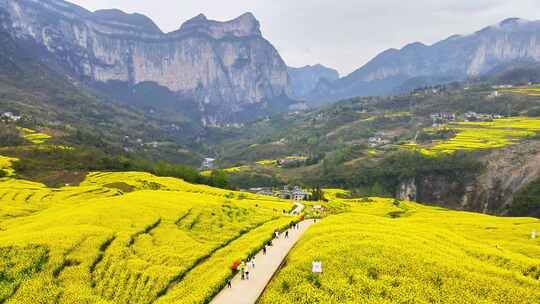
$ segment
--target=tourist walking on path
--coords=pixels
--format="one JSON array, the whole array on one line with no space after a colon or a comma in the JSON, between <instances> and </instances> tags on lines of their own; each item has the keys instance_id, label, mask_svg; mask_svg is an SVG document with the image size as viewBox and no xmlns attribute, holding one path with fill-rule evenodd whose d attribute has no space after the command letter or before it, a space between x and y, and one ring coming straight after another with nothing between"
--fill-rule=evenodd
<instances>
[{"instance_id":1,"label":"tourist walking on path","mask_svg":"<svg viewBox=\"0 0 540 304\"><path fill-rule=\"evenodd\" d=\"M289 238L289 232L288 229L285 233L285 238Z\"/></svg>"},{"instance_id":2,"label":"tourist walking on path","mask_svg":"<svg viewBox=\"0 0 540 304\"><path fill-rule=\"evenodd\" d=\"M313 220L298 223L299 231L289 231L288 238L282 237L273 241L271 249L265 256L263 246L260 253L255 256L255 259L246 260L245 264L249 267L247 276L249 280L245 279L241 281L241 272L232 280L232 288L223 288L210 303L213 304L254 304L258 300L275 273L277 272L290 251L301 238L311 225L313 225ZM256 265L253 264L256 259ZM282 234L286 234L284 230Z\"/></svg>"},{"instance_id":3,"label":"tourist walking on path","mask_svg":"<svg viewBox=\"0 0 540 304\"><path fill-rule=\"evenodd\" d=\"M241 279L244 280L245 280L246 276L246 265L244 261L242 261L240 265L239 269L241 273Z\"/></svg>"},{"instance_id":4,"label":"tourist walking on path","mask_svg":"<svg viewBox=\"0 0 540 304\"><path fill-rule=\"evenodd\" d=\"M263 255L266 255L267 251L267 245L264 245L263 250Z\"/></svg>"},{"instance_id":5,"label":"tourist walking on path","mask_svg":"<svg viewBox=\"0 0 540 304\"><path fill-rule=\"evenodd\" d=\"M227 286L229 289L232 288L232 278L227 281Z\"/></svg>"}]
</instances>

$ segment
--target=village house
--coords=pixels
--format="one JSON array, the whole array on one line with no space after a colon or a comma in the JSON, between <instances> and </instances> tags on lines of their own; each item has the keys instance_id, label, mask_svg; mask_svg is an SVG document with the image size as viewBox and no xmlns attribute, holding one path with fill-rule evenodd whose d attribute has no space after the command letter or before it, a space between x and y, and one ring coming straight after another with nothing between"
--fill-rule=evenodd
<instances>
[{"instance_id":1,"label":"village house","mask_svg":"<svg viewBox=\"0 0 540 304\"><path fill-rule=\"evenodd\" d=\"M151 147L155 149L159 147L160 145L160 143L155 141L147 143L144 145Z\"/></svg>"},{"instance_id":2,"label":"village house","mask_svg":"<svg viewBox=\"0 0 540 304\"><path fill-rule=\"evenodd\" d=\"M8 121L16 122L20 120L21 118L21 116L15 115L11 112L4 112L1 116L2 119Z\"/></svg>"},{"instance_id":3,"label":"village house","mask_svg":"<svg viewBox=\"0 0 540 304\"><path fill-rule=\"evenodd\" d=\"M253 187L255 188L250 188L247 190L243 190L243 192L248 192L254 194L270 196L276 196L276 194L271 188L267 187Z\"/></svg>"},{"instance_id":4,"label":"village house","mask_svg":"<svg viewBox=\"0 0 540 304\"><path fill-rule=\"evenodd\" d=\"M289 156L291 157L284 158L277 161L279 166L284 166L296 164L300 164L305 162L306 161L306 157L300 156Z\"/></svg>"},{"instance_id":5,"label":"village house","mask_svg":"<svg viewBox=\"0 0 540 304\"><path fill-rule=\"evenodd\" d=\"M291 189L289 186L284 186L282 190L275 190L269 187L258 187L250 188L247 190L241 190L242 192L246 192L261 195L272 196L287 200L302 201L311 199L311 193L307 192L300 187L296 186Z\"/></svg>"},{"instance_id":6,"label":"village house","mask_svg":"<svg viewBox=\"0 0 540 304\"><path fill-rule=\"evenodd\" d=\"M370 148L374 148L389 144L391 141L387 139L385 139L386 134L383 132L377 132L375 135L375 136L369 138L368 141L368 145Z\"/></svg>"},{"instance_id":7,"label":"village house","mask_svg":"<svg viewBox=\"0 0 540 304\"><path fill-rule=\"evenodd\" d=\"M464 114L466 120L477 120L481 119L482 116L476 112L470 111Z\"/></svg>"},{"instance_id":8,"label":"village house","mask_svg":"<svg viewBox=\"0 0 540 304\"><path fill-rule=\"evenodd\" d=\"M378 136L373 136L375 137L370 137L368 140L369 147L374 148L382 145L384 141L382 137Z\"/></svg>"},{"instance_id":9,"label":"village house","mask_svg":"<svg viewBox=\"0 0 540 304\"><path fill-rule=\"evenodd\" d=\"M434 113L430 115L431 119L435 122L434 123L438 122L453 121L457 120L456 119L456 115L455 113L445 112L441 112L437 113Z\"/></svg>"},{"instance_id":10,"label":"village house","mask_svg":"<svg viewBox=\"0 0 540 304\"><path fill-rule=\"evenodd\" d=\"M214 168L215 159L211 158L205 158L202 163L201 168L203 170L209 170Z\"/></svg>"},{"instance_id":11,"label":"village house","mask_svg":"<svg viewBox=\"0 0 540 304\"><path fill-rule=\"evenodd\" d=\"M292 191L292 199L295 201L301 201L309 199L310 195L309 193L299 188Z\"/></svg>"},{"instance_id":12,"label":"village house","mask_svg":"<svg viewBox=\"0 0 540 304\"><path fill-rule=\"evenodd\" d=\"M311 195L307 192L300 188L301 187L295 186L291 191L288 186L285 186L284 189L278 192L278 196L282 199L288 199L296 201L308 200Z\"/></svg>"},{"instance_id":13,"label":"village house","mask_svg":"<svg viewBox=\"0 0 540 304\"><path fill-rule=\"evenodd\" d=\"M270 189L263 189L259 191L255 194L261 195L270 196L275 196L275 192Z\"/></svg>"},{"instance_id":14,"label":"village house","mask_svg":"<svg viewBox=\"0 0 540 304\"><path fill-rule=\"evenodd\" d=\"M488 98L495 98L500 96L501 94L500 95L499 91L494 91L488 95Z\"/></svg>"},{"instance_id":15,"label":"village house","mask_svg":"<svg viewBox=\"0 0 540 304\"><path fill-rule=\"evenodd\" d=\"M503 85L497 85L491 87L494 89L506 89L513 88L513 85L510 85L507 84Z\"/></svg>"},{"instance_id":16,"label":"village house","mask_svg":"<svg viewBox=\"0 0 540 304\"><path fill-rule=\"evenodd\" d=\"M503 116L499 114L481 114L471 111L464 114L465 120L470 121L486 121L494 119L498 119L503 118Z\"/></svg>"}]
</instances>

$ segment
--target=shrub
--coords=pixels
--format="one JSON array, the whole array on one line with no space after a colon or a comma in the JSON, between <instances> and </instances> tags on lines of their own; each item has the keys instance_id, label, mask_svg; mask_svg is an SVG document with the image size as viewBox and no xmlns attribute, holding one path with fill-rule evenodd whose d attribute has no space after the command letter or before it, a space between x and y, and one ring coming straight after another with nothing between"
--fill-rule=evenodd
<instances>
[{"instance_id":1,"label":"shrub","mask_svg":"<svg viewBox=\"0 0 540 304\"><path fill-rule=\"evenodd\" d=\"M515 194L512 205L510 207L510 214L514 216L529 216L540 217L540 178L530 184L519 192Z\"/></svg>"}]
</instances>

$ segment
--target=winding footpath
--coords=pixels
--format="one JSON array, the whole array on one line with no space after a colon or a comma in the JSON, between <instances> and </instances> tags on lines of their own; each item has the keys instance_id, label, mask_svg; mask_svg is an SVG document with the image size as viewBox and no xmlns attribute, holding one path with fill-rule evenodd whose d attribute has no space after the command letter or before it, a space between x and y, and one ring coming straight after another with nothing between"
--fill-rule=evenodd
<instances>
[{"instance_id":1,"label":"winding footpath","mask_svg":"<svg viewBox=\"0 0 540 304\"><path fill-rule=\"evenodd\" d=\"M273 247L267 247L267 253L265 256L261 251L254 257L255 269L250 269L249 280L241 280L241 274L236 275L232 281L232 288L225 287L210 303L213 304L255 304L271 280L273 276L279 269L289 252L309 227L313 224L313 220L306 220L298 224L298 229L289 229L289 237L285 239L285 233L281 233L279 238L273 240ZM297 208L290 214L300 214L304 208L302 204L297 204Z\"/></svg>"}]
</instances>

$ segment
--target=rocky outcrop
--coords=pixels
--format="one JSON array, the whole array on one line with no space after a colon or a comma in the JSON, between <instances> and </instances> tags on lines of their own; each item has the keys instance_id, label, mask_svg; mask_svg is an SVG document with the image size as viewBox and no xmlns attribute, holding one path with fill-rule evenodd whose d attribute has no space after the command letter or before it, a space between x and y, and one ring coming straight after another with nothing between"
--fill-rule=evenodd
<instances>
[{"instance_id":1,"label":"rocky outcrop","mask_svg":"<svg viewBox=\"0 0 540 304\"><path fill-rule=\"evenodd\" d=\"M457 35L429 46L418 42L410 44L401 49L390 49L380 54L365 65L347 76L334 82L324 90L319 90L309 95L309 100L336 100L358 96L379 95L387 95L396 93L426 85L431 85L454 81L458 81L473 77L485 76L508 65L535 62L540 62L540 21L528 21L520 19L512 18L469 35L461 36Z\"/></svg>"},{"instance_id":2,"label":"rocky outcrop","mask_svg":"<svg viewBox=\"0 0 540 304\"><path fill-rule=\"evenodd\" d=\"M513 195L540 177L540 142L536 141L532 141L525 144L510 147L492 152L483 159L486 164L486 169L484 173L476 179L474 184L470 185L461 202L465 208L473 207L473 209L487 213L507 214L508 208L513 203Z\"/></svg>"},{"instance_id":3,"label":"rocky outcrop","mask_svg":"<svg viewBox=\"0 0 540 304\"><path fill-rule=\"evenodd\" d=\"M514 195L540 177L540 141L530 141L526 143L492 151L479 158L485 165L485 169L480 175L460 174L454 178L435 174L404 180L399 187L398 198L407 199L415 196L418 201L431 203L454 209L475 211L484 213L506 215L512 203Z\"/></svg>"},{"instance_id":4,"label":"rocky outcrop","mask_svg":"<svg viewBox=\"0 0 540 304\"><path fill-rule=\"evenodd\" d=\"M134 85L145 82L153 82L174 92L181 98L194 100L198 103L205 124L216 124L227 121L232 113L242 111L245 105L261 104L290 95L291 91L286 65L274 47L262 37L259 23L252 14L248 13L230 21L220 22L209 20L202 14L184 23L179 30L165 34L147 17L137 14L127 14L117 10L101 10L93 13L70 3L58 0L0 0L0 10L5 11L3 23L9 24L13 36L20 40L31 40L51 53L81 79L98 82L120 81Z\"/></svg>"},{"instance_id":5,"label":"rocky outcrop","mask_svg":"<svg viewBox=\"0 0 540 304\"><path fill-rule=\"evenodd\" d=\"M416 182L415 178L410 178L406 180L405 180L400 184L397 197L398 199L403 200L416 201L418 192L417 189Z\"/></svg>"}]
</instances>

